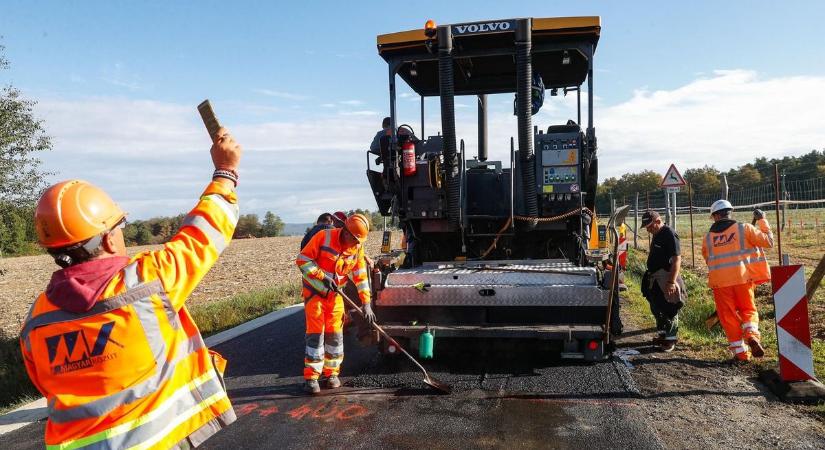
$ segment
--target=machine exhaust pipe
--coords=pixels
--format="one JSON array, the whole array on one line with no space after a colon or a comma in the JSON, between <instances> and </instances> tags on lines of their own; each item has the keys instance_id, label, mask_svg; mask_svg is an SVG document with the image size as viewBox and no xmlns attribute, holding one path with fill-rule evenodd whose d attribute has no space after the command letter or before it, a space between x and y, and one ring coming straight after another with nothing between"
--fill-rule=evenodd
<instances>
[{"instance_id":1,"label":"machine exhaust pipe","mask_svg":"<svg viewBox=\"0 0 825 450\"><path fill-rule=\"evenodd\" d=\"M438 49L440 99L442 128L444 146L443 150L446 174L447 212L448 218L451 225L458 226L460 222L461 194L460 189L461 180L459 171L460 167L456 143L454 92L454 75L452 51L452 41L451 28L447 26L440 26L437 31Z\"/></svg>"},{"instance_id":2,"label":"machine exhaust pipe","mask_svg":"<svg viewBox=\"0 0 825 450\"><path fill-rule=\"evenodd\" d=\"M478 160L482 162L486 161L488 158L488 147L487 118L487 94L478 95Z\"/></svg>"},{"instance_id":3,"label":"machine exhaust pipe","mask_svg":"<svg viewBox=\"0 0 825 450\"><path fill-rule=\"evenodd\" d=\"M519 152L522 172L523 188L525 199L526 212L529 217L538 217L538 199L535 169L535 157L533 145L533 137L531 97L532 78L531 35L531 19L522 19L517 22L515 37L516 41L516 75L518 136Z\"/></svg>"}]
</instances>

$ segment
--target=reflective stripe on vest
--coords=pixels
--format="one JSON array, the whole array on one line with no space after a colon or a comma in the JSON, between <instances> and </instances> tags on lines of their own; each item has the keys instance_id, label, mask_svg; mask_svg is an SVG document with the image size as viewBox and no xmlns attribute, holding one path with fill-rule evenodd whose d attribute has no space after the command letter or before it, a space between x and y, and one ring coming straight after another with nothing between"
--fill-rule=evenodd
<instances>
[{"instance_id":1,"label":"reflective stripe on vest","mask_svg":"<svg viewBox=\"0 0 825 450\"><path fill-rule=\"evenodd\" d=\"M175 428L208 406L227 397L214 371L210 370L178 389L159 406L143 416L89 436L55 445L48 445L46 449L63 450L69 450L83 447L91 449L132 448L148 448L155 444L168 434Z\"/></svg>"},{"instance_id":2,"label":"reflective stripe on vest","mask_svg":"<svg viewBox=\"0 0 825 450\"><path fill-rule=\"evenodd\" d=\"M216 249L218 254L222 253L228 245L222 233L218 230L206 219L202 216L195 214L190 214L185 217L180 227L191 226L200 230L203 234L207 236Z\"/></svg>"},{"instance_id":3,"label":"reflective stripe on vest","mask_svg":"<svg viewBox=\"0 0 825 450\"><path fill-rule=\"evenodd\" d=\"M237 204L233 204L227 201L222 195L216 194L211 194L201 198L211 201L214 204L218 206L224 213L228 220L234 225L236 225L239 219L239 207Z\"/></svg>"}]
</instances>

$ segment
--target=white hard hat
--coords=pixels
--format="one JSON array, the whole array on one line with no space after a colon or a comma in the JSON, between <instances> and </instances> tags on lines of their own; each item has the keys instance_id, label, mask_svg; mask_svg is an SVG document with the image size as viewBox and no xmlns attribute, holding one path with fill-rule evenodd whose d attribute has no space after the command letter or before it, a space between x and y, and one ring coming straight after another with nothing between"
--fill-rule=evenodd
<instances>
[{"instance_id":1,"label":"white hard hat","mask_svg":"<svg viewBox=\"0 0 825 450\"><path fill-rule=\"evenodd\" d=\"M728 200L721 199L714 202L711 206L710 211L712 215L720 211L727 209L732 210L733 208L732 204Z\"/></svg>"}]
</instances>

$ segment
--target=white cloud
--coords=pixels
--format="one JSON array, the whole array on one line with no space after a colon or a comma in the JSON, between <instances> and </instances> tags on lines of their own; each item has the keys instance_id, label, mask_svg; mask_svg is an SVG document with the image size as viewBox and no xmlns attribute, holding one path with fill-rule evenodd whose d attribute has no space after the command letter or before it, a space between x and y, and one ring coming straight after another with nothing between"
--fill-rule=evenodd
<instances>
[{"instance_id":1,"label":"white cloud","mask_svg":"<svg viewBox=\"0 0 825 450\"><path fill-rule=\"evenodd\" d=\"M355 111L340 111L339 114L347 116L373 116L378 115L378 112L369 110L359 110Z\"/></svg>"},{"instance_id":2,"label":"white cloud","mask_svg":"<svg viewBox=\"0 0 825 450\"><path fill-rule=\"evenodd\" d=\"M310 98L309 96L293 93L281 91L266 89L254 89L253 92L264 95L272 97L299 101L306 100Z\"/></svg>"},{"instance_id":3,"label":"white cloud","mask_svg":"<svg viewBox=\"0 0 825 450\"><path fill-rule=\"evenodd\" d=\"M118 62L103 68L102 73L101 80L112 85L125 88L131 91L135 91L143 89L140 77L136 74L129 72L123 63Z\"/></svg>"},{"instance_id":4,"label":"white cloud","mask_svg":"<svg viewBox=\"0 0 825 450\"><path fill-rule=\"evenodd\" d=\"M683 171L689 168L711 163L721 170L740 165L760 156L796 155L825 146L825 130L820 123L825 115L825 77L786 77L765 79L750 71L718 71L671 90L637 90L628 101L606 106L597 98L595 122L599 139L601 178L647 169L663 172L672 161ZM110 98L89 98L81 100L41 99L36 107L54 141L54 151L42 155L47 169L61 172L56 178L83 177L104 187L137 218L181 213L190 208L208 180L212 169L208 154L209 140L192 105ZM345 114L333 108L326 108L311 119L287 118L276 122L229 124L233 134L245 148L239 191L243 210L260 214L270 209L289 222L310 222L322 211L355 208L376 208L364 174L367 147L380 125L375 111L355 110ZM516 135L516 120L512 113L512 95L491 99L489 117L490 157L508 162L510 136ZM547 97L543 110L533 117L533 123L543 128L575 118L575 97ZM468 156L475 154L476 140L475 108L467 108L458 113L458 138L464 138ZM434 135L440 130L437 99L428 108L427 135ZM418 124L417 108L408 107L399 120Z\"/></svg>"},{"instance_id":5,"label":"white cloud","mask_svg":"<svg viewBox=\"0 0 825 450\"><path fill-rule=\"evenodd\" d=\"M342 105L353 106L359 106L364 104L364 102L360 100L345 100L338 102Z\"/></svg>"}]
</instances>

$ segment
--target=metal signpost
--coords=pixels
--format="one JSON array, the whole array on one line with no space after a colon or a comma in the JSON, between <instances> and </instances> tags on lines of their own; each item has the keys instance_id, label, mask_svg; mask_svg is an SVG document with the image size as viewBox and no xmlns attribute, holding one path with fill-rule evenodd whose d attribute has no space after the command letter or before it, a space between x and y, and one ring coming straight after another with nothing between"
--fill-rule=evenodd
<instances>
[{"instance_id":1,"label":"metal signpost","mask_svg":"<svg viewBox=\"0 0 825 450\"><path fill-rule=\"evenodd\" d=\"M685 180L675 166L675 164L671 164L665 175L660 183L660 188L665 189L665 193L668 206L673 208L666 211L669 213L666 215L672 218L669 224L676 232L676 216L677 212L676 201L676 194L680 189L681 187L687 185Z\"/></svg>"}]
</instances>

